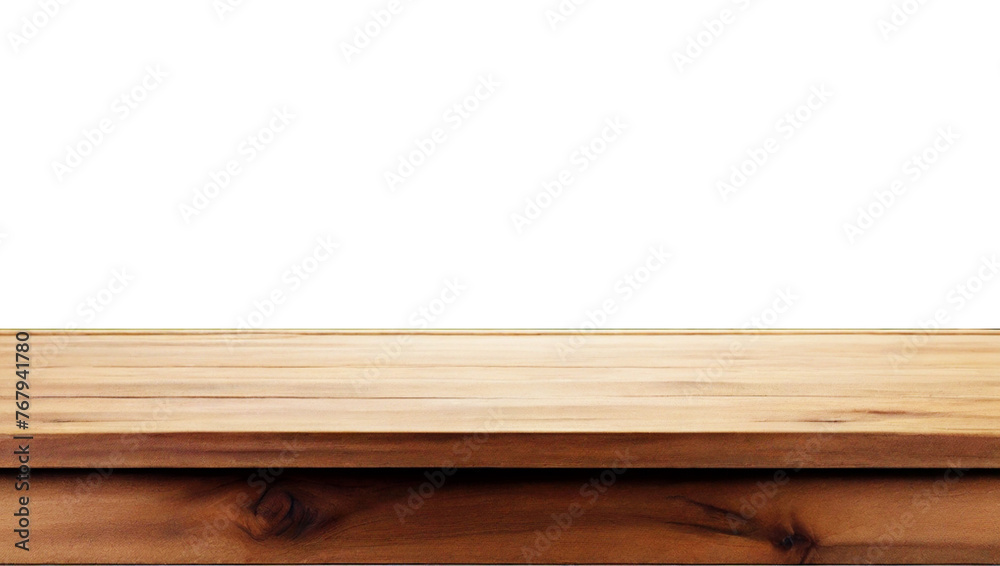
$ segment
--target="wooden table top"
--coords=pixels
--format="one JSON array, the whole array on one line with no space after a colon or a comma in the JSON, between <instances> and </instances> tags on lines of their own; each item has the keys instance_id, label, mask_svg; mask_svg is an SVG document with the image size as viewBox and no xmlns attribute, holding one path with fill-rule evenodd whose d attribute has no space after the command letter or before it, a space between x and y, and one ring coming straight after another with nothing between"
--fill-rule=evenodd
<instances>
[{"instance_id":1,"label":"wooden table top","mask_svg":"<svg viewBox=\"0 0 1000 566\"><path fill-rule=\"evenodd\" d=\"M3 420L5 451L12 435L31 434L40 447L34 465L52 467L92 465L112 456L124 467L220 467L281 462L289 466L425 466L430 465L582 467L607 465L619 450L630 448L637 467L948 467L958 460L972 467L1000 466L1000 331L412 331L67 330L30 332L31 429L17 430L12 415ZM0 347L14 351L15 332L1 332ZM0 394L13 401L12 386Z\"/></svg>"}]
</instances>

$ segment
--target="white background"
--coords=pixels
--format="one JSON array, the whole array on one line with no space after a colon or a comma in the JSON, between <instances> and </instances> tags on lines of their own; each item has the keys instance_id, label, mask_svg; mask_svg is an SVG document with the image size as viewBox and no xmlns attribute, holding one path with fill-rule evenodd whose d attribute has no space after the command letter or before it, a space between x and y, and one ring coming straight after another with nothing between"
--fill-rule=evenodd
<instances>
[{"instance_id":1,"label":"white background","mask_svg":"<svg viewBox=\"0 0 1000 566\"><path fill-rule=\"evenodd\" d=\"M559 9L558 1L404 0L399 11L350 58L343 47L366 42L357 35L389 1L246 1L221 16L214 0L70 2L40 16L51 0L6 0L0 8L4 44L0 51L0 297L0 326L5 327L476 327L578 327L591 318L604 327L914 327L939 314L947 327L1000 327L1000 282L984 264L1000 251L998 160L1000 145L1000 3L990 0L909 2L882 0L620 1L590 0L554 26L546 11ZM391 191L384 175L439 126L448 136L402 185ZM717 185L771 136L780 148L727 200ZM520 233L512 219L565 169L574 180ZM789 140L778 131L778 121L820 87L834 93ZM582 172L572 154L616 117L628 127ZM853 242L844 229L898 178L905 189ZM234 158L242 171L187 223L181 211ZM960 137L915 181L903 168L949 126ZM295 116L251 162L238 149L283 107ZM60 177L53 168L104 119L114 127L77 167ZM455 130L445 112L489 76L499 84ZM150 91L123 117L119 98L142 84L149 67L167 73ZM651 248L663 247L672 257L639 285ZM298 287L282 274L297 265L316 270ZM340 248L315 260L316 238L331 238ZM884 33L897 4L899 29ZM696 54L679 70L677 54ZM726 9L728 24L713 23Z\"/></svg>"}]
</instances>

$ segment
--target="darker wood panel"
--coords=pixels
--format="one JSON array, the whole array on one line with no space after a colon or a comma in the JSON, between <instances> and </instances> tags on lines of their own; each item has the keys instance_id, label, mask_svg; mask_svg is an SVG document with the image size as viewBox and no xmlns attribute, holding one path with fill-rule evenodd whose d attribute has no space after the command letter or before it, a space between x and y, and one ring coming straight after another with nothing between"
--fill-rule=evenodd
<instances>
[{"instance_id":1,"label":"darker wood panel","mask_svg":"<svg viewBox=\"0 0 1000 566\"><path fill-rule=\"evenodd\" d=\"M912 471L805 471L779 476L773 471L704 470L696 471L639 470L620 460L612 468L589 470L127 470L45 470L34 473L31 488L31 552L14 551L9 529L0 548L0 562L63 563L565 563L731 563L870 562L997 563L1000 559L997 511L1000 507L1000 473L960 469Z\"/></svg>"},{"instance_id":2,"label":"darker wood panel","mask_svg":"<svg viewBox=\"0 0 1000 566\"><path fill-rule=\"evenodd\" d=\"M958 435L831 433L479 433L464 434L396 433L196 433L35 435L31 443L32 465L37 468L137 468L340 467L501 467L574 468L607 466L621 450L628 448L636 468L831 468L872 467L893 468L1000 467L1000 443L989 437ZM13 439L0 437L0 451L8 453L16 449ZM13 468L13 459L5 459L0 465Z\"/></svg>"}]
</instances>

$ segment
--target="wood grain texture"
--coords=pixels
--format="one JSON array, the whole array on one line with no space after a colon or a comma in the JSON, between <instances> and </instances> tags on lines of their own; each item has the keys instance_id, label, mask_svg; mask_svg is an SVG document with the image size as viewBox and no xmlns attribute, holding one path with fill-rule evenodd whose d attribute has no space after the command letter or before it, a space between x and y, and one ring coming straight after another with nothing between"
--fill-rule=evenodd
<instances>
[{"instance_id":1,"label":"wood grain texture","mask_svg":"<svg viewBox=\"0 0 1000 566\"><path fill-rule=\"evenodd\" d=\"M791 474L778 484L771 472L634 470L623 466L614 470L460 470L438 482L421 470L277 470L183 470L125 470L105 476L96 471L42 470L33 476L31 552L16 551L7 541L0 546L0 562L57 563L822 563L997 563L1000 559L1000 477L995 471L804 471Z\"/></svg>"},{"instance_id":2,"label":"wood grain texture","mask_svg":"<svg viewBox=\"0 0 1000 566\"><path fill-rule=\"evenodd\" d=\"M157 434L138 433L125 435L36 435L32 441L32 464L37 467L115 468L176 467L230 468L263 466L294 467L506 467L565 468L607 465L624 446L631 450L635 468L798 468L947 467L958 461L975 468L995 467L1000 447L994 438L961 435L803 434L674 433L588 434L399 434L363 433L341 434L179 433Z\"/></svg>"},{"instance_id":3,"label":"wood grain texture","mask_svg":"<svg viewBox=\"0 0 1000 566\"><path fill-rule=\"evenodd\" d=\"M1000 331L785 331L763 332L691 331L623 331L592 333L525 331L401 332L375 331L33 331L32 336L32 429L39 450L34 464L41 467L94 466L113 456L116 466L204 467L254 465L313 466L433 466L448 465L557 467L601 466L622 443L636 446L637 467L787 467L804 451L808 467L945 467L958 457L982 467L1000 467ZM12 446L13 418L3 417L2 451ZM0 333L0 347L13 349L13 332ZM455 451L471 437L473 449ZM13 394L10 388L0 391L5 400ZM287 458L289 444L297 457Z\"/></svg>"}]
</instances>

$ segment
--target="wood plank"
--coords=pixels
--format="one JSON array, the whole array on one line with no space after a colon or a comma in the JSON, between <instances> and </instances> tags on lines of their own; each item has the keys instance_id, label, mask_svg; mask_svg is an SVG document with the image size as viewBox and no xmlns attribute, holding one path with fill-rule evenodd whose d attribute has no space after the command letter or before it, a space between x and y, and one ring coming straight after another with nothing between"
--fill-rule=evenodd
<instances>
[{"instance_id":1,"label":"wood plank","mask_svg":"<svg viewBox=\"0 0 1000 566\"><path fill-rule=\"evenodd\" d=\"M651 467L788 466L788 453L808 445L810 467L944 467L960 456L980 466L1000 466L1000 331L614 331L583 334L563 331L465 331L427 332L361 331L87 331L32 331L31 433L40 449L36 466L49 467L95 465L110 445L120 447L119 465L173 467L272 465L289 442L303 447L293 466L439 466L454 458L453 445L472 435L487 438L468 460L470 466L597 467L622 442L638 442L637 465ZM0 451L12 447L13 417L3 417ZM13 351L14 331L0 332L0 347ZM0 398L12 399L14 388L2 388Z\"/></svg>"},{"instance_id":2,"label":"wood plank","mask_svg":"<svg viewBox=\"0 0 1000 566\"><path fill-rule=\"evenodd\" d=\"M775 477L774 472L637 470L628 467L625 455L606 470L458 470L447 476L440 470L222 470L115 470L105 477L96 471L44 470L32 475L30 553L14 549L11 528L4 529L0 563L795 563L997 563L1000 559L997 511L1000 507L999 473L960 469L915 471L803 471ZM13 473L6 470L3 483L11 482Z\"/></svg>"},{"instance_id":3,"label":"wood plank","mask_svg":"<svg viewBox=\"0 0 1000 566\"><path fill-rule=\"evenodd\" d=\"M32 440L32 465L38 468L133 468L338 467L436 467L569 468L588 467L612 461L619 450L629 447L636 468L863 468L886 467L922 468L950 466L959 461L976 468L995 467L1000 447L995 439L976 436L853 434L738 434L732 433L528 434L508 433L448 434L364 433L350 434L170 433L139 433L120 435L36 435Z\"/></svg>"}]
</instances>

